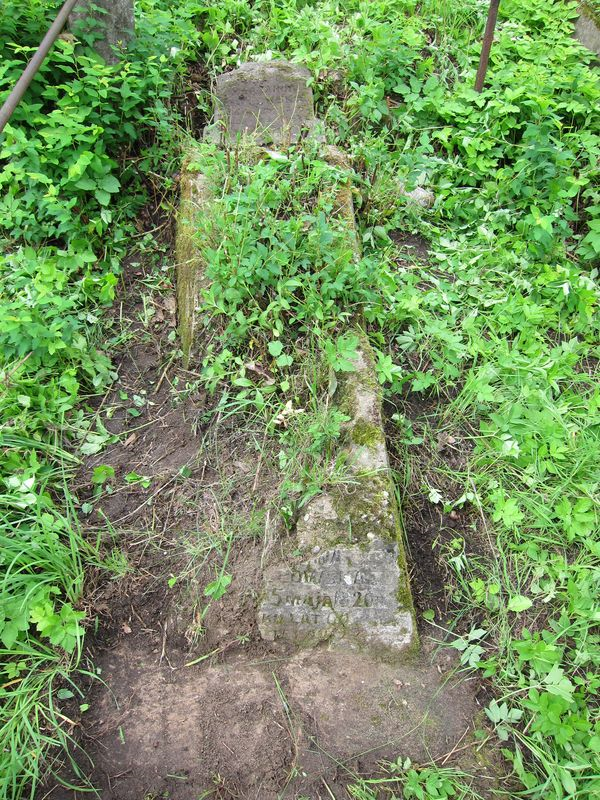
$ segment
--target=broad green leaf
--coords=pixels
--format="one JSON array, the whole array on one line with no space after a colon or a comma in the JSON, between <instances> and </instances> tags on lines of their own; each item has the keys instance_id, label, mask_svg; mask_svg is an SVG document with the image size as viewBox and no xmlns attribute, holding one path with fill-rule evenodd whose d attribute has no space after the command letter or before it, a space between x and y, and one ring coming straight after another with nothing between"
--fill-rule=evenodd
<instances>
[{"instance_id":1,"label":"broad green leaf","mask_svg":"<svg viewBox=\"0 0 600 800\"><path fill-rule=\"evenodd\" d=\"M522 595L514 595L510 600L507 606L508 610L516 613L520 613L524 611L529 609L532 605L532 601L528 598Z\"/></svg>"}]
</instances>

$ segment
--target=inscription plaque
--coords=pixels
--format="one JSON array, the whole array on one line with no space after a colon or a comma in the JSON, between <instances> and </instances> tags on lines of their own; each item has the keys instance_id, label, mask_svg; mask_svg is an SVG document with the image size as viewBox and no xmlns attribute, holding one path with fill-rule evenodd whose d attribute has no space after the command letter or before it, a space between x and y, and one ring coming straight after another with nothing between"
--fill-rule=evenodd
<instances>
[{"instance_id":1,"label":"inscription plaque","mask_svg":"<svg viewBox=\"0 0 600 800\"><path fill-rule=\"evenodd\" d=\"M381 645L387 648L402 649L410 645L413 637L413 620L411 610L402 607L398 595L400 576L398 544L376 538L366 545L336 546L297 564L273 566L265 574L265 595L261 604L258 617L259 627L263 638L269 641L284 640L300 646L308 646L323 641L353 643L357 645Z\"/></svg>"},{"instance_id":2,"label":"inscription plaque","mask_svg":"<svg viewBox=\"0 0 600 800\"><path fill-rule=\"evenodd\" d=\"M339 404L349 415L344 448L348 456L353 482L348 487L338 486L314 498L308 503L296 525L296 552L288 556L288 561L271 565L265 571L262 597L258 610L258 626L264 639L307 648L323 641L331 645L373 650L393 656L417 643L412 602L399 520L385 443L381 413L381 395L375 375L373 355L366 339L357 354L354 372L347 376L336 394Z\"/></svg>"},{"instance_id":3,"label":"inscription plaque","mask_svg":"<svg viewBox=\"0 0 600 800\"><path fill-rule=\"evenodd\" d=\"M312 90L309 85L311 74L306 68L283 60L244 64L234 71L221 74L216 81L215 123L218 131L206 131L214 139L219 130L227 138L234 141L239 134L252 134L259 143L289 144L298 140L303 131L311 130L315 124Z\"/></svg>"}]
</instances>

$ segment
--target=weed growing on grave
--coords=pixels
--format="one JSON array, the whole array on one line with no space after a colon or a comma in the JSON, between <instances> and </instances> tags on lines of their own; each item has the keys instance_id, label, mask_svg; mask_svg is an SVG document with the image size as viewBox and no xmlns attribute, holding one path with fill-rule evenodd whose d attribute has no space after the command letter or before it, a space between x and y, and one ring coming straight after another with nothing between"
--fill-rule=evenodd
<instances>
[{"instance_id":1,"label":"weed growing on grave","mask_svg":"<svg viewBox=\"0 0 600 800\"><path fill-rule=\"evenodd\" d=\"M591 798L599 791L599 735L596 702L599 481L597 464L598 394L597 378L599 221L600 197L598 190L600 83L587 55L571 37L575 5L535 0L503 3L486 88L480 96L471 90L485 11L483 4L389 2L301 3L290 0L275 8L256 3L228 27L213 18L215 60L230 64L252 57L265 50L307 63L313 71L319 109L335 139L353 153L355 196L365 254L342 286L328 267L302 276L303 285L285 295L278 280L301 268L286 252L284 233L310 250L308 231L291 231L287 221L269 217L268 193L278 200L292 162L259 164L256 183L242 176L225 202L244 208L243 223L260 208L250 241L257 264L247 285L239 240L232 239L227 259L212 258L218 290L211 309L224 317L225 351L217 347L207 362L208 376L233 383L242 376L247 398L266 388L246 366L251 355L274 379L267 396L288 397L291 373L301 358L303 336L314 336L323 352L339 337L347 310L361 310L379 354L380 376L397 399L401 390L447 398L444 423L462 427L475 444L467 474L451 476L463 482L457 497L442 498L432 473L426 492L430 499L485 521L496 558L471 560L460 535L447 561L455 574L453 597L464 620L474 619L470 631L454 641L465 668L479 670L496 689L485 713L523 790L530 798ZM472 789L441 769L428 767L399 776L393 790L405 796L472 796ZM388 231L422 234L431 244L427 263L395 261ZM437 199L431 212L417 215L402 194L417 184L433 187ZM311 207L300 206L293 213L309 217L313 232L321 229ZM329 283L311 306L315 274ZM387 787L361 786L367 798ZM411 436L408 447L418 453L419 437ZM328 255L337 248L332 230ZM231 260L242 269L227 273Z\"/></svg>"},{"instance_id":2,"label":"weed growing on grave","mask_svg":"<svg viewBox=\"0 0 600 800\"><path fill-rule=\"evenodd\" d=\"M418 769L411 764L410 759L389 764L390 777L360 781L348 787L350 796L356 800L377 800L382 797L396 798L402 796L406 800L477 800L482 800L482 796L476 791L473 785L474 776L465 773L453 767L439 767L435 765ZM401 795L395 793L401 791Z\"/></svg>"}]
</instances>

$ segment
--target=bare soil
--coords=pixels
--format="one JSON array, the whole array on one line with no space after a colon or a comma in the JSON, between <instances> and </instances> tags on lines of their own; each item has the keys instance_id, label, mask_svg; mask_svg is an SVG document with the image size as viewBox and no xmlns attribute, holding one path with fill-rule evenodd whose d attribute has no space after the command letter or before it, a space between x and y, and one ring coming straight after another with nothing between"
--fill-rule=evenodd
<instances>
[{"instance_id":1,"label":"bare soil","mask_svg":"<svg viewBox=\"0 0 600 800\"><path fill-rule=\"evenodd\" d=\"M85 598L92 623L87 639L89 669L98 679L81 679L81 697L62 702L61 710L80 749L73 754L102 800L195 800L202 798L274 800L278 798L349 798L347 786L358 776L382 775L381 760L410 757L415 763L459 763L477 776L479 792L497 784L497 766L488 752L484 761L472 732L482 726L478 682L457 672L448 650L439 651L423 629L421 654L402 664L385 664L355 652L332 652L322 649L301 653L276 651L261 640L256 627L256 606L260 591L264 532L269 523L278 481L275 464L259 454L262 435L249 424L242 430L212 414L212 402L196 382L198 375L180 369L168 336L175 326L174 293L168 276L144 298L142 288L149 277L145 267L133 265L125 277L122 302L117 311L120 326L127 325L131 335L114 352L119 381L96 408L108 429L119 436L119 442L85 463L73 487L79 499L95 504L87 521L90 537L102 537L104 551L123 565L120 573L91 575ZM420 610L433 607L442 615L449 613L445 573L434 544L465 521L446 518L421 500L407 504L407 529L416 603ZM225 596L209 605L203 590L224 566L234 579ZM40 796L54 800L77 800L91 795L51 779ZM112 492L94 496L93 469L103 463L115 469ZM411 408L416 427L432 408ZM125 481L132 471L149 479L149 485ZM81 784L66 766L59 779ZM227 557L226 543L230 534L236 543ZM146 400L140 407L132 405L134 394Z\"/></svg>"},{"instance_id":2,"label":"bare soil","mask_svg":"<svg viewBox=\"0 0 600 800\"><path fill-rule=\"evenodd\" d=\"M472 684L450 676L446 659L432 665L430 652L423 660L400 667L382 664L357 654L320 651L289 656L254 659L241 652L186 668L181 653L170 647L161 663L161 645L151 648L143 632L123 639L111 650L100 651L94 660L107 686L94 688L90 696L93 710L86 715L81 742L94 762L92 778L105 800L132 800L147 797L167 797L176 800L189 800L203 795L224 798L295 798L348 797L345 787L354 776L377 773L379 760L409 757L417 762L452 759L454 749L470 743L469 736L477 709ZM58 787L48 797L75 798L81 794Z\"/></svg>"}]
</instances>

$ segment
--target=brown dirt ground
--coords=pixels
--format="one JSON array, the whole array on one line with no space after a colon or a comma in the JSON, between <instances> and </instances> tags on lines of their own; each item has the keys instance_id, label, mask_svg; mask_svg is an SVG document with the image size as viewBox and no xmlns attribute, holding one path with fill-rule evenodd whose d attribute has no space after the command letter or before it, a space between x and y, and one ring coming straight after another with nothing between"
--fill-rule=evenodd
<instances>
[{"instance_id":1,"label":"brown dirt ground","mask_svg":"<svg viewBox=\"0 0 600 800\"><path fill-rule=\"evenodd\" d=\"M474 619L455 620L452 599L452 586L456 578L448 559L463 550L472 564L493 554L493 548L480 513L473 505L466 503L449 511L444 510L444 503L432 503L427 496L426 486L435 487L445 500L456 500L465 492L461 477L467 470L473 447L473 434L447 410L452 397L406 391L386 402L386 433L391 466L398 474L408 476L406 485L401 487L403 519L410 563L413 597L418 613L434 609L436 622L444 624L460 634L473 623ZM426 265L429 253L428 244L419 234L393 230L390 235L396 247L394 260L401 268L409 268L413 265ZM402 442L402 433L391 418L397 412L409 423L413 438L422 440L418 445L407 445ZM411 363L412 354L401 353L397 357ZM414 370L422 370L427 366L414 362Z\"/></svg>"},{"instance_id":2,"label":"brown dirt ground","mask_svg":"<svg viewBox=\"0 0 600 800\"><path fill-rule=\"evenodd\" d=\"M473 731L482 727L478 682L456 672L447 650L440 652L424 630L421 656L400 666L380 663L356 652L336 653L321 649L304 653L275 651L259 638L254 610L260 587L262 540L276 491L277 471L268 458L258 459L261 430L237 430L230 421L213 418L211 402L195 382L198 375L179 369L168 336L175 326L173 289L168 276L143 297L149 271L134 264L126 274L122 304L117 308L120 328L129 325L130 337L115 350L119 381L97 407L107 427L120 441L85 463L73 487L79 500L95 504L87 522L91 537L101 536L105 553L119 554L128 566L118 576L91 575L85 599L92 625L87 637L89 669L99 680L81 680L81 697L63 702L60 712L73 723L70 730L81 750L74 757L103 800L195 800L202 798L274 800L278 798L348 798L348 784L358 775L381 775L381 760L409 756L415 762L457 763L474 771L480 792L497 784L495 757L480 758ZM432 546L466 521L447 518L428 502L418 499L407 503L407 531L417 609L435 608L441 620L451 612L445 587L447 575L440 550ZM234 580L222 599L207 607L203 589L223 565L228 533L236 537L226 568ZM95 499L91 473L101 463L115 468L112 491ZM40 796L54 800L78 800L90 794L62 786L53 778ZM436 410L406 403L404 410L418 426ZM435 455L464 459L466 450L442 440ZM133 471L150 479L150 485L126 484L124 476ZM147 399L134 418L129 412L133 395ZM61 779L74 778L65 766Z\"/></svg>"}]
</instances>

